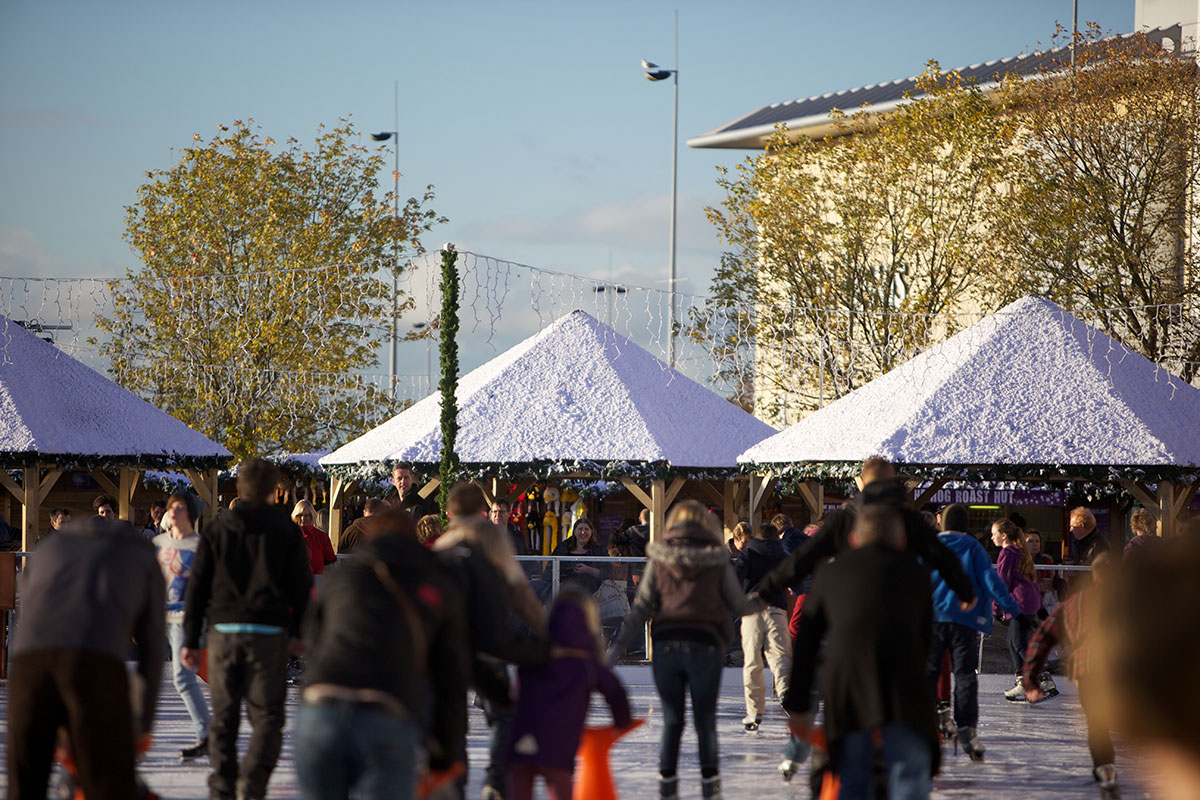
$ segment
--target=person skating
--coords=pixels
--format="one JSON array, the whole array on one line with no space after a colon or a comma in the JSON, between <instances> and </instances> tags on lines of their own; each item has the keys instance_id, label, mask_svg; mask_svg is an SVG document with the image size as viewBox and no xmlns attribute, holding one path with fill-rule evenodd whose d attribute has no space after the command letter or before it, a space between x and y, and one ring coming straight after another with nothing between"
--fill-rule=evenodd
<instances>
[{"instance_id":1,"label":"person skating","mask_svg":"<svg viewBox=\"0 0 1200 800\"><path fill-rule=\"evenodd\" d=\"M574 767L591 695L598 691L609 705L615 727L626 728L631 722L629 702L624 688L614 673L601 661L601 630L598 610L591 596L575 586L564 586L552 605L547 630L555 652L546 665L520 667L518 674L520 694L513 714L507 749L510 800L532 800L535 776L542 776L551 800L571 800Z\"/></svg>"},{"instance_id":2,"label":"person skating","mask_svg":"<svg viewBox=\"0 0 1200 800\"><path fill-rule=\"evenodd\" d=\"M271 503L280 474L277 467L261 458L242 463L237 474L238 502L203 529L187 590L182 660L190 669L198 669L200 637L207 620L209 680L212 715L209 733L209 755L212 766L209 783L211 800L263 800L282 746L282 733L285 721L286 677L289 650L300 650L293 642L313 588L307 548L299 528L289 520L285 511ZM237 746L242 704L246 704L252 733L243 760L238 764Z\"/></svg>"},{"instance_id":3,"label":"person skating","mask_svg":"<svg viewBox=\"0 0 1200 800\"><path fill-rule=\"evenodd\" d=\"M673 506L662 538L647 545L648 560L632 609L607 657L610 665L621 655L648 620L653 620L655 643L652 671L662 704L663 724L659 752L660 797L678 798L678 758L684 725L685 693L691 691L693 720L698 739L703 797L711 800L721 796L716 710L726 649L733 633L732 618L761 610L762 600L746 598L721 538L721 531L705 507L697 501L684 501Z\"/></svg>"},{"instance_id":4,"label":"person skating","mask_svg":"<svg viewBox=\"0 0 1200 800\"><path fill-rule=\"evenodd\" d=\"M746 732L754 732L760 727L765 709L764 653L772 675L776 696L782 699L789 685L791 669L792 643L788 628L787 597L784 591L762 596L765 606L761 611L743 616L741 620L741 642L743 654L743 680L746 714L742 721ZM761 525L752 535L734 563L744 591L755 592L762 577L780 564L786 557L777 529L771 525Z\"/></svg>"},{"instance_id":5,"label":"person skating","mask_svg":"<svg viewBox=\"0 0 1200 800\"><path fill-rule=\"evenodd\" d=\"M182 653L184 641L183 625L187 584L191 575L200 539L194 528L195 520L195 507L191 498L183 494L174 494L167 500L164 518L167 529L153 538L152 543L157 549L157 559L166 584L166 632L171 654L173 686L182 699L196 734L196 742L180 750L181 761L191 760L207 754L209 725L211 717L206 699L199 685L197 673L183 664Z\"/></svg>"},{"instance_id":6,"label":"person skating","mask_svg":"<svg viewBox=\"0 0 1200 800\"><path fill-rule=\"evenodd\" d=\"M1087 723L1087 741L1093 764L1093 777L1099 785L1103 798L1118 798L1119 784L1108 718L1103 714L1103 705L1092 676L1092 638L1096 633L1096 602L1098 593L1109 578L1114 566L1108 553L1099 553L1092 561L1092 579L1086 589L1075 593L1057 607L1037 629L1030 640L1021 675L1021 685L1029 702L1036 703L1045 697L1038 679L1053 646L1060 644L1068 650L1065 664L1068 676L1078 685L1080 703ZM1137 675L1134 680L1146 680L1147 676Z\"/></svg>"},{"instance_id":7,"label":"person skating","mask_svg":"<svg viewBox=\"0 0 1200 800\"><path fill-rule=\"evenodd\" d=\"M456 765L465 765L466 696L469 668L462 597L434 554L417 542L410 514L390 508L366 519L364 538L355 556L327 575L305 618L306 682L296 724L295 763L303 800L344 800L353 791L360 800L409 800L416 796L419 751L424 747L431 772L446 772Z\"/></svg>"},{"instance_id":8,"label":"person skating","mask_svg":"<svg viewBox=\"0 0 1200 800\"><path fill-rule=\"evenodd\" d=\"M1007 641L1015 679L1014 686L1005 692L1005 698L1010 701L1024 701L1025 695L1021 678L1021 670L1031 633L1037 626L1036 614L1042 604L1031 554L1027 549L1023 530L1009 519L997 519L991 526L993 544L1000 548L996 570L1011 595L1016 601L1019 613L1013 614L994 603L992 607L998 616L1002 614L1007 621ZM1058 693L1052 678L1046 672L1038 678L1045 692L1052 696Z\"/></svg>"},{"instance_id":9,"label":"person skating","mask_svg":"<svg viewBox=\"0 0 1200 800\"><path fill-rule=\"evenodd\" d=\"M480 800L503 800L507 791L505 747L511 716L510 688L505 663L534 666L545 664L550 656L550 646L545 637L545 613L512 552L511 542L502 530L487 520L487 501L478 486L463 482L452 487L447 498L447 514L451 522L432 547L452 574L464 598L472 662L471 680L489 727L488 762Z\"/></svg>"},{"instance_id":10,"label":"person skating","mask_svg":"<svg viewBox=\"0 0 1200 800\"><path fill-rule=\"evenodd\" d=\"M953 504L942 510L940 517L943 531L938 538L958 556L980 602L972 611L964 611L938 571L932 574L934 617L931 646L927 667L931 683L936 685L941 670L944 654L949 651L954 682L952 723L959 743L972 760L983 760L985 750L978 738L978 686L976 670L980 634L991 634L993 619L988 602L994 602L1008 614L1017 616L1021 611L983 548L969 532L969 514L965 505ZM951 709L947 708L942 714L949 717ZM944 725L939 718L939 729Z\"/></svg>"},{"instance_id":11,"label":"person skating","mask_svg":"<svg viewBox=\"0 0 1200 800\"><path fill-rule=\"evenodd\" d=\"M881 504L867 505L856 515L848 543L851 549L821 568L814 577L798 627L792 682L784 701L793 729L802 734L811 728L811 694L818 652L828 636L822 682L826 732L834 771L840 776L842 800L864 800L875 797L874 742L878 738L886 768L889 798L927 798L939 760L933 688L926 675L931 636L930 571L904 551L904 525L895 509Z\"/></svg>"},{"instance_id":12,"label":"person skating","mask_svg":"<svg viewBox=\"0 0 1200 800\"><path fill-rule=\"evenodd\" d=\"M164 585L152 545L129 524L97 517L75 521L39 543L20 575L21 612L12 643L12 669L8 684L7 733L8 800L45 800L56 739L60 726L68 727L80 788L89 800L129 800L140 795L135 769L135 736L148 736L154 718L166 644L164 629ZM138 702L131 705L130 678L125 662L131 640L138 643Z\"/></svg>"}]
</instances>

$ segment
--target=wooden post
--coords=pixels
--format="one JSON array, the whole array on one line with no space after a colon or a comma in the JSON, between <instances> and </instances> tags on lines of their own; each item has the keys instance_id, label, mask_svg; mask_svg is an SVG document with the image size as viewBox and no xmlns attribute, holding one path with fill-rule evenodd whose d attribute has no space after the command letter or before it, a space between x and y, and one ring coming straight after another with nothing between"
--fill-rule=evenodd
<instances>
[{"instance_id":1,"label":"wooden post","mask_svg":"<svg viewBox=\"0 0 1200 800\"><path fill-rule=\"evenodd\" d=\"M823 484L819 481L807 481L798 484L798 489L809 513L809 522L815 524L823 516L824 502L824 491Z\"/></svg>"},{"instance_id":2,"label":"wooden post","mask_svg":"<svg viewBox=\"0 0 1200 800\"><path fill-rule=\"evenodd\" d=\"M22 500L23 508L22 543L23 550L28 551L38 539L39 535L40 487L40 470L38 466L26 467L23 471L23 484L24 496Z\"/></svg>"},{"instance_id":3,"label":"wooden post","mask_svg":"<svg viewBox=\"0 0 1200 800\"><path fill-rule=\"evenodd\" d=\"M750 496L749 517L752 527L757 529L762 523L762 509L776 482L775 478L769 472L764 475L750 474Z\"/></svg>"},{"instance_id":4,"label":"wooden post","mask_svg":"<svg viewBox=\"0 0 1200 800\"><path fill-rule=\"evenodd\" d=\"M188 477L197 493L206 503L206 508L202 519L208 521L214 518L220 510L219 505L219 470L214 468L207 471L203 471L191 469L184 469L184 474Z\"/></svg>"},{"instance_id":5,"label":"wooden post","mask_svg":"<svg viewBox=\"0 0 1200 800\"><path fill-rule=\"evenodd\" d=\"M138 480L142 474L141 470L133 467L120 467L119 472L119 488L117 497L119 506L118 517L128 522L133 523L132 501L137 489Z\"/></svg>"},{"instance_id":6,"label":"wooden post","mask_svg":"<svg viewBox=\"0 0 1200 800\"><path fill-rule=\"evenodd\" d=\"M333 476L329 496L329 535L334 551L338 553L343 524L343 505L348 482L341 477Z\"/></svg>"}]
</instances>

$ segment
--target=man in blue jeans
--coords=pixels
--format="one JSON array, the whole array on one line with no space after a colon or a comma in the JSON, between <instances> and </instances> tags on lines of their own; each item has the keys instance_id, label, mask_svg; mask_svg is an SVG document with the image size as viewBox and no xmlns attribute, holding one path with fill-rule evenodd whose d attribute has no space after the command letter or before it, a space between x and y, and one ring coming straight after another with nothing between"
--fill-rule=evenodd
<instances>
[{"instance_id":1,"label":"man in blue jeans","mask_svg":"<svg viewBox=\"0 0 1200 800\"><path fill-rule=\"evenodd\" d=\"M306 684L297 722L296 765L303 800L344 800L353 793L361 800L406 800L415 797L419 749L425 744L431 770L439 773L465 761L466 695L469 673L464 609L459 592L434 555L417 541L412 517L397 508L368 518L365 543L323 581L319 598L311 605L305 622Z\"/></svg>"},{"instance_id":2,"label":"man in blue jeans","mask_svg":"<svg viewBox=\"0 0 1200 800\"><path fill-rule=\"evenodd\" d=\"M856 515L849 539L851 549L816 572L798 626L790 690L783 700L794 730L804 734L811 725L811 689L817 654L823 638L829 635L822 678L826 726L833 769L840 775L842 800L875 798L873 768L874 738L878 733L886 766L889 799L928 798L938 759L934 696L924 670L929 653L932 618L929 570L904 549L904 526L895 509L883 504L868 504Z\"/></svg>"}]
</instances>

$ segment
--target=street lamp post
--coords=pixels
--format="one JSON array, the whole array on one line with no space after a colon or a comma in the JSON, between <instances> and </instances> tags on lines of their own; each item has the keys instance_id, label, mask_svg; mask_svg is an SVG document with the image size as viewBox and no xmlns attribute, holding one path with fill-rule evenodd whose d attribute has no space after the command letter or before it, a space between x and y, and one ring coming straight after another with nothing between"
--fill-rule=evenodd
<instances>
[{"instance_id":1,"label":"street lamp post","mask_svg":"<svg viewBox=\"0 0 1200 800\"><path fill-rule=\"evenodd\" d=\"M669 77L673 77L674 93L672 151L672 188L671 193L669 255L669 291L668 326L669 330L668 351L668 363L673 369L676 359L675 336L676 302L676 244L677 222L677 164L678 142L678 101L679 97L678 68L678 12L675 11L675 68L667 69L645 59L640 61L646 78L653 82L661 81Z\"/></svg>"},{"instance_id":2,"label":"street lamp post","mask_svg":"<svg viewBox=\"0 0 1200 800\"><path fill-rule=\"evenodd\" d=\"M389 370L391 398L395 399L396 391L398 332L397 305L399 260L397 229L399 224L398 201L398 148L399 144L398 121L398 79L394 84L394 130L370 134L371 139L378 142L392 140L394 155L393 184L393 228L392 232L393 248L393 260L391 306L391 320Z\"/></svg>"}]
</instances>

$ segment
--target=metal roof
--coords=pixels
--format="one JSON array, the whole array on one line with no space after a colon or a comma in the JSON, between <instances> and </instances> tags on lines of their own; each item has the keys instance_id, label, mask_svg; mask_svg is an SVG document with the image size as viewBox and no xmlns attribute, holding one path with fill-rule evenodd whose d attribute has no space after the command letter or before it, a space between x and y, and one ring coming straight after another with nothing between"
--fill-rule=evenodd
<instances>
[{"instance_id":1,"label":"metal roof","mask_svg":"<svg viewBox=\"0 0 1200 800\"><path fill-rule=\"evenodd\" d=\"M791 130L804 133L812 138L819 138L836 131L835 121L829 114L836 109L850 113L866 105L879 112L891 110L904 101L921 96L917 88L918 75L886 82L765 106L687 141L688 146L698 148L762 149L777 125L784 123ZM964 81L978 86L986 91L991 90L1007 75L1029 76L1057 66L1066 66L1069 62L1070 47L1060 47L956 68ZM1147 37L1160 44L1167 38L1179 46L1182 29L1179 25L1147 31ZM1084 43L1079 50L1094 46L1098 43Z\"/></svg>"}]
</instances>

